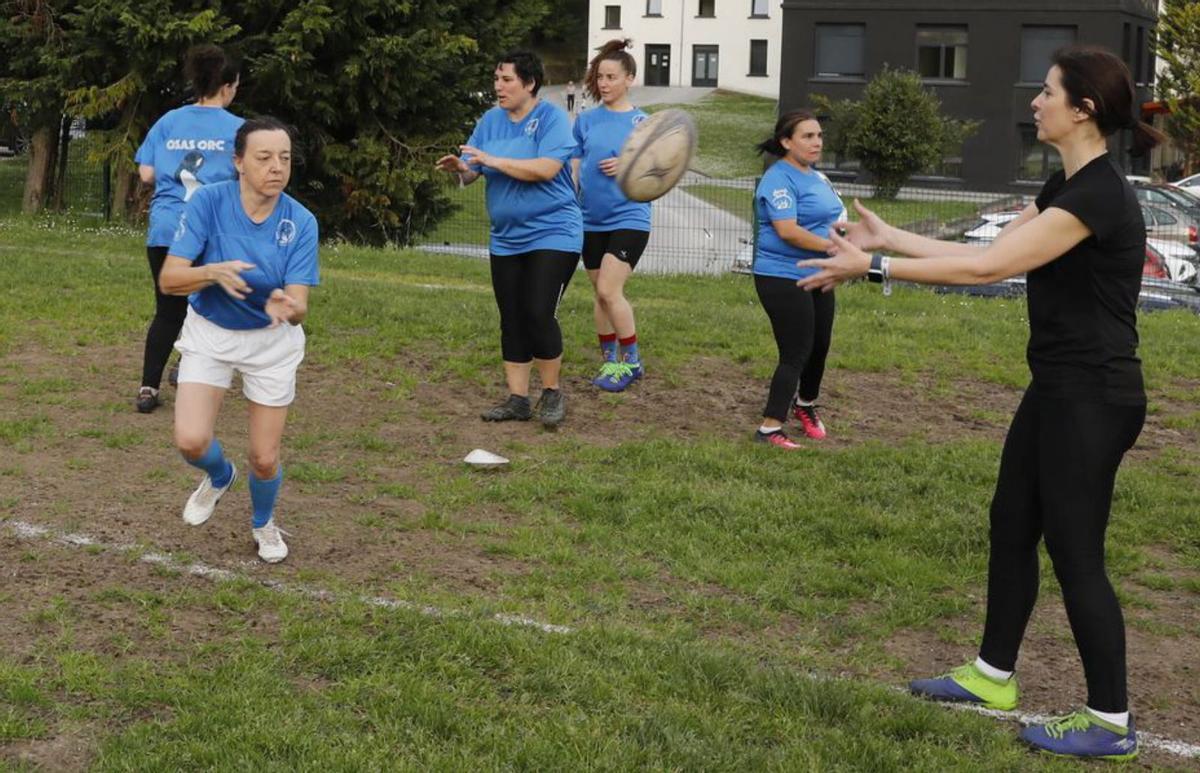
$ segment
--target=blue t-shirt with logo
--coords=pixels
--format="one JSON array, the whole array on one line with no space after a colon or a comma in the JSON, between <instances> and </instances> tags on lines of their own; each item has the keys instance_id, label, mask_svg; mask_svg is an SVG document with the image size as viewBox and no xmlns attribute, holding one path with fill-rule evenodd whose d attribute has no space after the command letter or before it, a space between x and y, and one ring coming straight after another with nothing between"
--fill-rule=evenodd
<instances>
[{"instance_id":1,"label":"blue t-shirt with logo","mask_svg":"<svg viewBox=\"0 0 1200 773\"><path fill-rule=\"evenodd\" d=\"M621 229L649 231L651 226L651 204L632 201L622 192L615 179L601 171L598 164L605 159L618 157L626 140L636 125L648 117L643 111L636 109L625 112L615 112L601 106L585 112L576 119L573 132L576 144L575 157L580 159L580 203L583 215L584 231L609 231Z\"/></svg>"},{"instance_id":2,"label":"blue t-shirt with logo","mask_svg":"<svg viewBox=\"0 0 1200 773\"><path fill-rule=\"evenodd\" d=\"M148 246L170 246L180 214L193 193L204 185L236 179L237 175L233 162L235 134L245 120L221 108L188 105L166 113L151 128L135 156L136 163L155 167L155 187L149 213Z\"/></svg>"},{"instance_id":3,"label":"blue t-shirt with logo","mask_svg":"<svg viewBox=\"0 0 1200 773\"><path fill-rule=\"evenodd\" d=\"M752 270L756 275L795 279L800 279L815 273L817 269L796 267L796 261L829 257L826 253L801 249L788 243L779 237L773 225L774 221L793 220L802 228L820 237L828 238L831 226L841 217L844 210L843 203L827 178L814 168L806 172L782 159L773 164L762 177L755 193L755 204L758 223L758 239Z\"/></svg>"},{"instance_id":4,"label":"blue t-shirt with logo","mask_svg":"<svg viewBox=\"0 0 1200 773\"><path fill-rule=\"evenodd\" d=\"M491 225L490 251L498 255L513 255L543 249L580 253L582 246L582 222L569 162L575 147L567 114L563 109L546 102L539 102L522 121L513 122L504 108L496 107L486 111L466 143L496 157L516 159L550 158L563 163L563 167L553 179L543 182L522 182L491 168L477 168L486 178L486 203Z\"/></svg>"},{"instance_id":5,"label":"blue t-shirt with logo","mask_svg":"<svg viewBox=\"0 0 1200 773\"><path fill-rule=\"evenodd\" d=\"M196 266L239 260L254 264L255 268L240 275L251 287L250 295L240 300L231 296L217 283L189 295L190 305L206 319L226 329L243 330L267 327L272 323L265 311L266 301L274 289L294 284L314 286L319 283L318 258L318 224L312 213L286 193L281 194L274 210L262 224L253 222L243 208L238 181L206 185L192 196L179 220L169 254L190 260Z\"/></svg>"}]
</instances>

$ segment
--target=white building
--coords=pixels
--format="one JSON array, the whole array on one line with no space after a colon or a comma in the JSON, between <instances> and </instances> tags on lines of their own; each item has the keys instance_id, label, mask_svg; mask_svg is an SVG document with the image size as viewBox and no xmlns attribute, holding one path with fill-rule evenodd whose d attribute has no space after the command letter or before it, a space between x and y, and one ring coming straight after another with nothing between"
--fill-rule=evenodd
<instances>
[{"instance_id":1,"label":"white building","mask_svg":"<svg viewBox=\"0 0 1200 773\"><path fill-rule=\"evenodd\" d=\"M781 0L592 0L589 4L589 61L596 47L613 38L630 38L635 42L631 51L638 65L638 83L649 86L706 86L777 98L779 93L782 16Z\"/></svg>"}]
</instances>

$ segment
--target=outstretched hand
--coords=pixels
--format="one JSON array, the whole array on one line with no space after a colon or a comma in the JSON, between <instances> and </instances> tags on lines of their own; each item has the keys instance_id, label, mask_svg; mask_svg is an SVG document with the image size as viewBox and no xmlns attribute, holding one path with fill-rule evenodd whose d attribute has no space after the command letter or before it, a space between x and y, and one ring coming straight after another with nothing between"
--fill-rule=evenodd
<instances>
[{"instance_id":1,"label":"outstretched hand","mask_svg":"<svg viewBox=\"0 0 1200 773\"><path fill-rule=\"evenodd\" d=\"M604 174L611 177L615 177L618 173L619 161L619 157L610 157L601 160L597 164L600 171Z\"/></svg>"},{"instance_id":2,"label":"outstretched hand","mask_svg":"<svg viewBox=\"0 0 1200 773\"><path fill-rule=\"evenodd\" d=\"M835 230L831 230L830 238L834 246L829 251L831 257L823 259L812 259L797 262L797 267L818 269L817 273L799 280L796 284L804 290L820 290L826 293L841 284L863 276L869 271L871 259L869 255Z\"/></svg>"},{"instance_id":3,"label":"outstretched hand","mask_svg":"<svg viewBox=\"0 0 1200 773\"><path fill-rule=\"evenodd\" d=\"M297 302L282 289L276 288L271 293L265 305L265 312L271 320L270 327L274 328L283 323L291 323L298 308Z\"/></svg>"},{"instance_id":4,"label":"outstretched hand","mask_svg":"<svg viewBox=\"0 0 1200 773\"><path fill-rule=\"evenodd\" d=\"M435 164L436 168L442 171L452 173L465 174L470 171L470 167L458 156L454 155L447 155L440 158Z\"/></svg>"},{"instance_id":5,"label":"outstretched hand","mask_svg":"<svg viewBox=\"0 0 1200 773\"><path fill-rule=\"evenodd\" d=\"M891 226L874 212L865 206L856 198L852 203L859 217L857 222L839 222L834 224L833 230L843 234L850 243L863 250L872 251L888 248Z\"/></svg>"}]
</instances>

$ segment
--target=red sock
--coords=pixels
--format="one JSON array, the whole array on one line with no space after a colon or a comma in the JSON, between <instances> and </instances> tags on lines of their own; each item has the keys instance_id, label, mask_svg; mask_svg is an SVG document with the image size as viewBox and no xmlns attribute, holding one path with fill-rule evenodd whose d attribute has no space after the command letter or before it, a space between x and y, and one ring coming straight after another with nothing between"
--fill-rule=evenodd
<instances>
[{"instance_id":1,"label":"red sock","mask_svg":"<svg viewBox=\"0 0 1200 773\"><path fill-rule=\"evenodd\" d=\"M637 342L637 337L635 333L627 338L620 338L619 343L621 347L627 347Z\"/></svg>"}]
</instances>

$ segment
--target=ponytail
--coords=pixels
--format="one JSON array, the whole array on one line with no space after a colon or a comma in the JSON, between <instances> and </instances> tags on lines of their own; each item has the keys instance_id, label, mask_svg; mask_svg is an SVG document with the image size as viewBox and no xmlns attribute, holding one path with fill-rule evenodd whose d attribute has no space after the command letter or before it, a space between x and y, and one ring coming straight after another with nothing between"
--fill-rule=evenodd
<instances>
[{"instance_id":1,"label":"ponytail","mask_svg":"<svg viewBox=\"0 0 1200 773\"><path fill-rule=\"evenodd\" d=\"M597 48L598 53L590 62L584 80L584 92L595 102L601 102L601 97L598 87L598 69L601 62L610 60L618 62L626 74L636 76L637 71L636 62L631 54L626 50L632 47L633 43L632 39L614 39L609 41Z\"/></svg>"},{"instance_id":2,"label":"ponytail","mask_svg":"<svg viewBox=\"0 0 1200 773\"><path fill-rule=\"evenodd\" d=\"M1131 156L1142 157L1155 147L1165 142L1167 138L1165 134L1146 122L1139 120L1135 120L1132 127L1133 139L1131 149Z\"/></svg>"}]
</instances>

